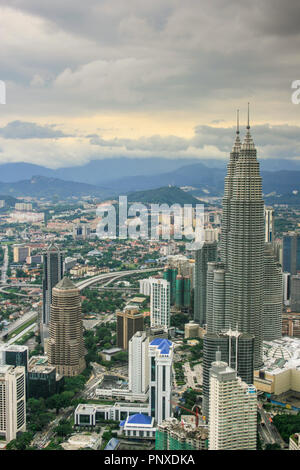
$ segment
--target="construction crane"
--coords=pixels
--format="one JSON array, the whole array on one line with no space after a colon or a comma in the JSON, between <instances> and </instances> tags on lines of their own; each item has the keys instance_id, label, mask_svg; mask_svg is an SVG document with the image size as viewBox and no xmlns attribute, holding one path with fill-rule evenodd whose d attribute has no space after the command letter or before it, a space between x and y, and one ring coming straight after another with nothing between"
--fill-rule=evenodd
<instances>
[{"instance_id":1,"label":"construction crane","mask_svg":"<svg viewBox=\"0 0 300 470\"><path fill-rule=\"evenodd\" d=\"M199 424L199 413L198 409L199 409L197 405L195 405L194 405L193 409L196 406L196 412L192 411L193 410L188 409L181 405L177 402L173 401L171 401L172 404L181 408L187 411L195 416L195 424L197 428Z\"/></svg>"}]
</instances>

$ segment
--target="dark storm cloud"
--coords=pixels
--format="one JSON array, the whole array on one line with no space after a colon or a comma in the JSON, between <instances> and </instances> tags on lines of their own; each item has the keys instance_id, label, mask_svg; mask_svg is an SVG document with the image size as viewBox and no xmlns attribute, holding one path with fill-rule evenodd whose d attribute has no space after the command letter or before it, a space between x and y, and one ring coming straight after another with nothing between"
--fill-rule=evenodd
<instances>
[{"instance_id":1,"label":"dark storm cloud","mask_svg":"<svg viewBox=\"0 0 300 470\"><path fill-rule=\"evenodd\" d=\"M255 140L266 156L299 156L298 127L278 125L283 122L298 123L300 106L291 105L291 81L299 78L299 62L300 40L299 30L300 4L299 0L216 0L212 1L178 0L67 0L0 0L2 24L0 47L2 73L1 80L7 81L8 104L5 110L15 117L20 114L19 124L9 124L0 131L1 137L13 136L20 139L63 137L62 132L46 126L20 121L39 120L40 116L58 116L84 117L99 114L140 112L149 114L164 112L193 114L193 122L201 123L195 130L195 135L189 139L171 135L163 137L158 135L129 139L119 138L117 134L108 140L94 134L95 129L90 129L90 137L83 139L74 158L89 158L96 146L111 156L123 149L130 155L160 152L166 156L197 154L209 146L224 154L231 149L234 129L227 126L232 124L236 107L245 107L248 100L254 102L255 122L271 122L254 128ZM218 124L224 127L213 127L205 124ZM62 148L61 159L67 153ZM144 135L142 129L135 135ZM73 148L69 158L73 159Z\"/></svg>"}]
</instances>

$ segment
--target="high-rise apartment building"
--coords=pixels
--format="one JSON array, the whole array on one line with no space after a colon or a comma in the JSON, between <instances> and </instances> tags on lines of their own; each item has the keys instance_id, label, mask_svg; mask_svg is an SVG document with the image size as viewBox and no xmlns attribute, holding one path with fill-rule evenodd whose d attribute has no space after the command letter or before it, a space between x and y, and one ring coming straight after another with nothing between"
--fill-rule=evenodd
<instances>
[{"instance_id":1,"label":"high-rise apartment building","mask_svg":"<svg viewBox=\"0 0 300 470\"><path fill-rule=\"evenodd\" d=\"M147 392L149 385L149 336L143 331L137 331L132 337L129 341L129 390L137 394L144 394Z\"/></svg>"},{"instance_id":2,"label":"high-rise apartment building","mask_svg":"<svg viewBox=\"0 0 300 470\"><path fill-rule=\"evenodd\" d=\"M46 329L49 324L50 318L50 308L52 300L52 290L63 277L63 264L62 255L59 249L55 244L51 244L43 255L43 278L42 282L43 294L43 303L42 322ZM48 336L46 333L44 337Z\"/></svg>"},{"instance_id":3,"label":"high-rise apartment building","mask_svg":"<svg viewBox=\"0 0 300 470\"><path fill-rule=\"evenodd\" d=\"M282 252L283 250L282 259L282 268L284 272L288 272L293 275L296 275L300 270L300 232L286 232L283 237L283 245Z\"/></svg>"},{"instance_id":4,"label":"high-rise apartment building","mask_svg":"<svg viewBox=\"0 0 300 470\"><path fill-rule=\"evenodd\" d=\"M173 348L173 344L169 339L157 338L152 340L149 346L149 360L150 380L149 387L150 393L149 397L150 401L150 415L155 418L156 423L159 424L166 419L172 416L171 396L172 390L172 376Z\"/></svg>"},{"instance_id":5,"label":"high-rise apartment building","mask_svg":"<svg viewBox=\"0 0 300 470\"><path fill-rule=\"evenodd\" d=\"M129 341L133 336L136 332L144 330L144 313L140 312L138 308L131 306L127 306L129 307L125 307L123 311L116 311L117 323L117 347L128 350Z\"/></svg>"},{"instance_id":6,"label":"high-rise apartment building","mask_svg":"<svg viewBox=\"0 0 300 470\"><path fill-rule=\"evenodd\" d=\"M21 245L14 245L13 248L13 261L16 263L21 263L25 262L27 257L29 257L31 252L31 248L27 246Z\"/></svg>"},{"instance_id":7,"label":"high-rise apartment building","mask_svg":"<svg viewBox=\"0 0 300 470\"><path fill-rule=\"evenodd\" d=\"M229 367L227 363L221 361L221 354L219 351L216 356L216 361L212 365L210 373L210 393L209 450L256 450L257 428L257 393L255 387L244 382L237 375L236 371Z\"/></svg>"},{"instance_id":8,"label":"high-rise apartment building","mask_svg":"<svg viewBox=\"0 0 300 470\"><path fill-rule=\"evenodd\" d=\"M221 352L222 357L231 368L235 370L241 379L248 384L253 384L253 362L254 340L254 336L247 333L243 333L229 329L217 332L218 333L208 333L204 336L203 347L203 389L202 412L208 422L209 416L210 382L210 371L212 363L215 361L217 351Z\"/></svg>"},{"instance_id":9,"label":"high-rise apartment building","mask_svg":"<svg viewBox=\"0 0 300 470\"><path fill-rule=\"evenodd\" d=\"M206 324L206 309L207 277L208 262L215 262L217 259L217 244L214 240L214 242L204 242L204 244L200 244L196 242L191 245L190 250L192 249L194 253L195 264L194 285L194 321L200 324L200 326Z\"/></svg>"},{"instance_id":10,"label":"high-rise apartment building","mask_svg":"<svg viewBox=\"0 0 300 470\"><path fill-rule=\"evenodd\" d=\"M151 282L150 305L150 312L151 326L163 326L170 327L170 284L167 280L163 279L152 279Z\"/></svg>"},{"instance_id":11,"label":"high-rise apartment building","mask_svg":"<svg viewBox=\"0 0 300 470\"><path fill-rule=\"evenodd\" d=\"M0 368L0 438L7 443L16 438L18 432L26 432L26 382L25 367L16 367L9 365L2 365Z\"/></svg>"},{"instance_id":12,"label":"high-rise apartment building","mask_svg":"<svg viewBox=\"0 0 300 470\"><path fill-rule=\"evenodd\" d=\"M53 289L49 328L50 338L48 344L48 357L50 366L55 366L58 374L66 376L74 376L80 374L85 368L83 333L83 327L81 315L81 301L79 289L65 276Z\"/></svg>"}]
</instances>

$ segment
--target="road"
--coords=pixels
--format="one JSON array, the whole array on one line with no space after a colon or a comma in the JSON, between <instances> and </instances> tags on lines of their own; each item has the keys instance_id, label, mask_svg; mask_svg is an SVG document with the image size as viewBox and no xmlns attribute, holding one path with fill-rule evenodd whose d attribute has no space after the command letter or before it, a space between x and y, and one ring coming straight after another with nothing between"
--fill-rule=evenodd
<instances>
[{"instance_id":1,"label":"road","mask_svg":"<svg viewBox=\"0 0 300 470\"><path fill-rule=\"evenodd\" d=\"M23 330L18 334L6 342L5 341L5 345L10 345L14 343L19 340L22 336L29 332L33 330L33 331L37 331L37 327L38 328L36 323L34 323L32 324Z\"/></svg>"},{"instance_id":2,"label":"road","mask_svg":"<svg viewBox=\"0 0 300 470\"><path fill-rule=\"evenodd\" d=\"M8 326L8 328L0 332L0 339L1 339L6 335L11 333L15 330L21 326L25 323L38 316L38 314L36 311L32 311L32 309L30 312L26 313L20 318ZM22 331L22 334L24 334L24 331Z\"/></svg>"},{"instance_id":3,"label":"road","mask_svg":"<svg viewBox=\"0 0 300 470\"><path fill-rule=\"evenodd\" d=\"M118 278L124 277L135 274L151 272L156 271L160 271L164 268L161 267L159 268L149 268L141 270L142 269L136 270L132 270L106 273L98 275L86 280L80 281L76 284L79 289L80 290L84 290L83 289L92 285L100 281L108 279L106 280L110 281L107 284Z\"/></svg>"},{"instance_id":4,"label":"road","mask_svg":"<svg viewBox=\"0 0 300 470\"><path fill-rule=\"evenodd\" d=\"M263 424L259 424L258 426L258 430L261 438L265 443L266 444L275 444L275 443L281 446L281 447L285 447L285 443L281 437L275 425L271 422L270 421L270 417L268 413L267 414L260 403L258 409L258 410L260 414L261 418Z\"/></svg>"}]
</instances>

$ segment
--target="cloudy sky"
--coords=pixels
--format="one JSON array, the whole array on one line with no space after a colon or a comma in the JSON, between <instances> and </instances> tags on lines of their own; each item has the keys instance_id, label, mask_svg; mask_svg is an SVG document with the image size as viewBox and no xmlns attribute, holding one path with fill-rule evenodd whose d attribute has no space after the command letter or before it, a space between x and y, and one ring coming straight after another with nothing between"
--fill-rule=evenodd
<instances>
[{"instance_id":1,"label":"cloudy sky","mask_svg":"<svg viewBox=\"0 0 300 470\"><path fill-rule=\"evenodd\" d=\"M150 0L0 0L0 79L6 83L6 105L0 105L0 162L24 161L42 164L54 168L84 163L92 159L119 156L141 157L158 156L169 158L186 157L225 158L232 144L236 109L240 107L241 127L245 124L247 104L250 100L253 135L261 158L287 158L300 159L300 106L292 103L292 82L300 78L300 0Z\"/></svg>"}]
</instances>

